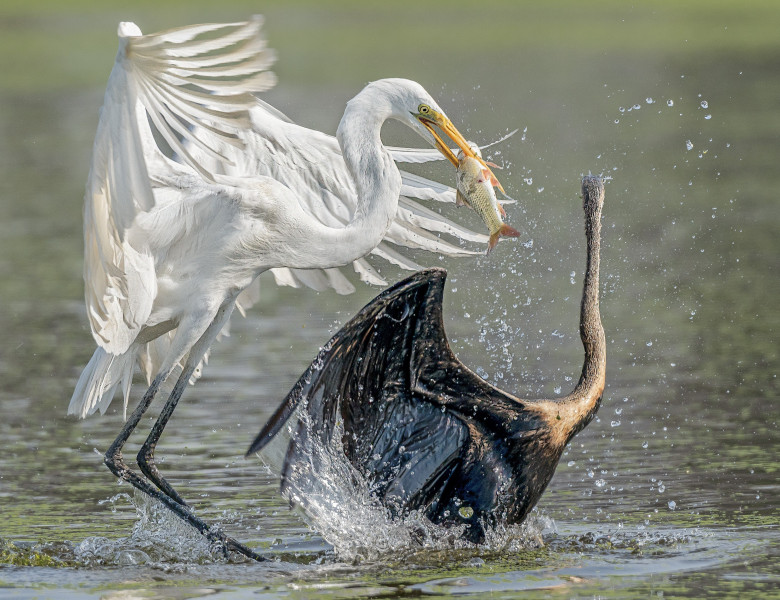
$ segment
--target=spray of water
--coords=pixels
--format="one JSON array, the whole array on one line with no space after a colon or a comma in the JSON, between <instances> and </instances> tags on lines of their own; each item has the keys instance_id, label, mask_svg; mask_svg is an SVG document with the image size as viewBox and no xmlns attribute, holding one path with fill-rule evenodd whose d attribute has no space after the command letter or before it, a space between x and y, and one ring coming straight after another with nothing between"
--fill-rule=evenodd
<instances>
[{"instance_id":1,"label":"spray of water","mask_svg":"<svg viewBox=\"0 0 780 600\"><path fill-rule=\"evenodd\" d=\"M499 526L488 530L485 543L478 548L461 538L463 526L446 527L433 523L420 511L411 511L396 517L372 492L370 483L346 458L342 444L343 426L337 422L331 437L323 436L314 430L305 410L299 410L286 429L286 434L262 454L273 468L279 468L279 445L285 445L291 435L298 436L297 442L304 444L303 458L287 471L285 496L295 505L301 508L310 527L332 546L339 559L354 562L375 560L380 557L429 550L455 550L464 549L519 551L542 546L542 532L552 526L551 521L535 515L521 525Z\"/></svg>"}]
</instances>

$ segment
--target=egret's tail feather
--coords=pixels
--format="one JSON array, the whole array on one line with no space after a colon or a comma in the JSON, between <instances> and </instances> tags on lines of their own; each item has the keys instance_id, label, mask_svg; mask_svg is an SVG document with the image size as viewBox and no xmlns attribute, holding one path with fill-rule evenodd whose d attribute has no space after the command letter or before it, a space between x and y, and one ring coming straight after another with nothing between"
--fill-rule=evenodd
<instances>
[{"instance_id":1,"label":"egret's tail feather","mask_svg":"<svg viewBox=\"0 0 780 600\"><path fill-rule=\"evenodd\" d=\"M125 418L132 380L135 352L131 350L121 355L114 355L98 347L83 371L77 383L68 408L68 413L83 418L99 410L101 414L105 412L114 396L118 386L121 386L124 399Z\"/></svg>"}]
</instances>

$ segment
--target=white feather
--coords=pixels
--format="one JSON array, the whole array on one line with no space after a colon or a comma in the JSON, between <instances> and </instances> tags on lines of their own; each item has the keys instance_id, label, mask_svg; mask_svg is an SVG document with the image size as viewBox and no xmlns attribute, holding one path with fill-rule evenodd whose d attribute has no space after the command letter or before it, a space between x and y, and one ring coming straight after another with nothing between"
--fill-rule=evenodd
<instances>
[{"instance_id":1,"label":"white feather","mask_svg":"<svg viewBox=\"0 0 780 600\"><path fill-rule=\"evenodd\" d=\"M119 51L109 79L95 141L84 210L86 304L90 323L98 348L79 379L68 410L81 417L105 409L120 387L127 403L135 361L149 382L181 368L194 368L190 381L199 378L213 340L228 333L227 324L234 307L242 313L259 299L258 274L271 269L277 284L351 294L355 287L339 268L351 263L360 280L376 286L387 283L364 257L369 253L407 270L421 267L389 244L457 256L473 254L457 241L483 242L485 238L424 207L419 201L454 202L453 188L396 169L392 156L413 157L417 163L440 158L438 153L400 149L388 153L379 140L381 125L388 118L400 119L429 140L429 132L410 114L422 101L441 111L420 85L406 80L381 80L366 87L347 107L339 129L339 138L298 126L279 111L253 96L276 81L268 69L275 57L260 35L261 18L242 23L199 25L144 36L132 22L119 24ZM168 148L163 152L157 140L163 140Z\"/></svg>"}]
</instances>

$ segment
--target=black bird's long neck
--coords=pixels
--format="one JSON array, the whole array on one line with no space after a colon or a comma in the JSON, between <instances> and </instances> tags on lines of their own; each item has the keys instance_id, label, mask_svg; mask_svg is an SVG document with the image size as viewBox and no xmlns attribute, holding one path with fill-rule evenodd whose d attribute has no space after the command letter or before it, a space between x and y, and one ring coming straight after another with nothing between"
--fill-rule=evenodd
<instances>
[{"instance_id":1,"label":"black bird's long neck","mask_svg":"<svg viewBox=\"0 0 780 600\"><path fill-rule=\"evenodd\" d=\"M582 300L581 304L580 333L584 348L585 356L581 377L573 392L558 402L568 408L567 412L571 417L569 439L578 432L591 420L597 409L604 389L606 369L606 346L604 330L601 321L599 307L599 282L601 215L604 197L604 184L600 177L588 176L583 179L582 187L585 216L585 228L587 247L587 258Z\"/></svg>"}]
</instances>

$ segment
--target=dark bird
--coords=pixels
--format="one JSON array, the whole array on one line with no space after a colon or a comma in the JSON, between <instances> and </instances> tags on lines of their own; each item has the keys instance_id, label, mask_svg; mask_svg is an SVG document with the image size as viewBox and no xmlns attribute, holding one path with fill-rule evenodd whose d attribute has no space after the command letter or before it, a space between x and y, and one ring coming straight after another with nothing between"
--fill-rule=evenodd
<instances>
[{"instance_id":1,"label":"dark bird","mask_svg":"<svg viewBox=\"0 0 780 600\"><path fill-rule=\"evenodd\" d=\"M259 451L271 441L299 406L305 412L290 439L282 470L282 493L305 499L308 468L313 444L329 444L334 435L340 435L345 457L366 481L374 497L397 516L419 509L435 524L464 525L463 537L481 544L489 527L522 522L541 496L550 481L566 444L590 422L599 407L605 384L606 346L599 310L600 219L604 196L603 180L591 175L582 180L588 258L581 305L580 334L586 352L581 377L573 392L560 399L522 399L489 384L462 364L451 350L443 327L442 302L446 271L437 268L421 271L380 294L330 339L253 442L247 454Z\"/></svg>"}]
</instances>

